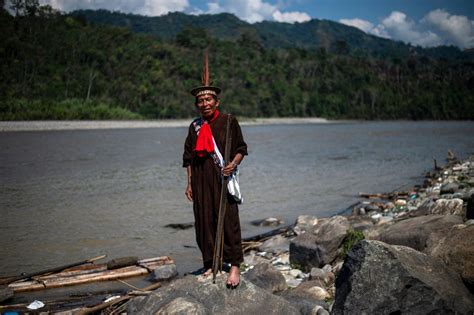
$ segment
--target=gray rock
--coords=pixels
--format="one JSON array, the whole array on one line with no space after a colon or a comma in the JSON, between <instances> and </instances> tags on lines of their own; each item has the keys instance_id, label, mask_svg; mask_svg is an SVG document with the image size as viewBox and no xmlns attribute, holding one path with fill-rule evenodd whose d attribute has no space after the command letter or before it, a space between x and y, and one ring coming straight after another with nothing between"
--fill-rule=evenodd
<instances>
[{"instance_id":1,"label":"gray rock","mask_svg":"<svg viewBox=\"0 0 474 315\"><path fill-rule=\"evenodd\" d=\"M173 304L172 302L178 298L183 298L189 303L194 305L198 309L203 309L209 314L299 314L298 310L283 298L276 296L246 280L244 276L241 276L241 284L235 289L228 289L225 284L226 274L217 276L215 285L212 282L212 276L200 281L194 276L187 276L183 278L174 280L167 286L159 289L149 296L134 298L128 305L127 313L132 314L155 314L158 312L164 312L163 309ZM200 302L201 306L195 304Z\"/></svg>"},{"instance_id":2,"label":"gray rock","mask_svg":"<svg viewBox=\"0 0 474 315\"><path fill-rule=\"evenodd\" d=\"M279 270L278 270L270 264L261 263L257 265L252 269L245 274L246 279L256 285L262 288L271 292L278 292L287 289L287 284L284 277Z\"/></svg>"},{"instance_id":3,"label":"gray rock","mask_svg":"<svg viewBox=\"0 0 474 315\"><path fill-rule=\"evenodd\" d=\"M284 221L280 219L271 217L266 219L256 220L252 221L251 224L257 226L278 226L284 223Z\"/></svg>"},{"instance_id":4,"label":"gray rock","mask_svg":"<svg viewBox=\"0 0 474 315\"><path fill-rule=\"evenodd\" d=\"M444 265L441 261L407 247L401 246L393 246L377 241L371 241L363 240L352 248L336 281L336 291L335 302L332 309L332 314L349 314L355 311L360 314L467 314L474 310L472 296L463 284L458 274Z\"/></svg>"},{"instance_id":5,"label":"gray rock","mask_svg":"<svg viewBox=\"0 0 474 315\"><path fill-rule=\"evenodd\" d=\"M465 192L464 192L462 197L463 201L469 201L472 197L473 195L474 197L474 188L472 188L470 189Z\"/></svg>"},{"instance_id":6,"label":"gray rock","mask_svg":"<svg viewBox=\"0 0 474 315\"><path fill-rule=\"evenodd\" d=\"M430 209L430 213L432 214L453 215L458 215L463 217L465 216L465 212L463 208L463 200L461 199L456 198L454 199L438 199L436 202L434 207Z\"/></svg>"},{"instance_id":7,"label":"gray rock","mask_svg":"<svg viewBox=\"0 0 474 315\"><path fill-rule=\"evenodd\" d=\"M315 225L317 225L319 221L318 221L317 217L312 216L308 215L299 215L297 219L293 228L293 230L297 236L298 235L304 233L313 229Z\"/></svg>"},{"instance_id":8,"label":"gray rock","mask_svg":"<svg viewBox=\"0 0 474 315\"><path fill-rule=\"evenodd\" d=\"M468 225L460 224L452 227L446 234L446 236L436 243L429 250L428 254L434 257L440 258L444 263L459 273L463 280L469 287L474 288L474 225Z\"/></svg>"},{"instance_id":9,"label":"gray rock","mask_svg":"<svg viewBox=\"0 0 474 315\"><path fill-rule=\"evenodd\" d=\"M288 238L286 238L281 235L276 235L263 242L263 244L259 246L259 251L268 252L276 254L284 253L289 251L289 246L290 242Z\"/></svg>"},{"instance_id":10,"label":"gray rock","mask_svg":"<svg viewBox=\"0 0 474 315\"><path fill-rule=\"evenodd\" d=\"M327 256L325 249L318 244L317 241L318 240L316 236L310 233L303 233L294 238L290 243L290 263L297 266L306 272L310 271L314 267L319 267L325 263L326 261L325 257Z\"/></svg>"},{"instance_id":11,"label":"gray rock","mask_svg":"<svg viewBox=\"0 0 474 315\"><path fill-rule=\"evenodd\" d=\"M459 189L459 185L456 183L447 183L443 185L442 184L440 191L441 194L451 194L455 193Z\"/></svg>"},{"instance_id":12,"label":"gray rock","mask_svg":"<svg viewBox=\"0 0 474 315\"><path fill-rule=\"evenodd\" d=\"M349 221L350 225L354 231L364 231L372 227L373 227L373 225L372 220L366 217L358 216L352 216L347 218Z\"/></svg>"},{"instance_id":13,"label":"gray rock","mask_svg":"<svg viewBox=\"0 0 474 315\"><path fill-rule=\"evenodd\" d=\"M209 310L202 304L198 302L198 301L191 297L178 297L173 300L159 309L159 311L155 314L174 314L178 315L196 314L201 315L210 314Z\"/></svg>"},{"instance_id":14,"label":"gray rock","mask_svg":"<svg viewBox=\"0 0 474 315\"><path fill-rule=\"evenodd\" d=\"M377 240L394 245L401 245L410 247L419 251L423 251L445 235L445 233L454 225L462 223L462 219L460 216L452 215L430 215L426 216L414 217L389 225L385 225L375 228L365 235L367 239Z\"/></svg>"},{"instance_id":15,"label":"gray rock","mask_svg":"<svg viewBox=\"0 0 474 315\"><path fill-rule=\"evenodd\" d=\"M262 257L263 256L257 255L257 252L253 251L250 253L245 255L244 258L244 263L250 266L254 266L260 263L268 263L269 261L270 260Z\"/></svg>"},{"instance_id":16,"label":"gray rock","mask_svg":"<svg viewBox=\"0 0 474 315\"><path fill-rule=\"evenodd\" d=\"M330 313L325 309L321 307L314 309L313 314L318 315L329 315ZM314 312L315 310L315 314Z\"/></svg>"},{"instance_id":17,"label":"gray rock","mask_svg":"<svg viewBox=\"0 0 474 315\"><path fill-rule=\"evenodd\" d=\"M308 272L314 267L321 267L326 264L330 263L338 256L338 249L346 236L350 225L346 217L338 216L334 216L334 217L322 219L314 226L310 234L309 232L296 236L290 243L290 263L301 267L303 271Z\"/></svg>"},{"instance_id":18,"label":"gray rock","mask_svg":"<svg viewBox=\"0 0 474 315\"><path fill-rule=\"evenodd\" d=\"M367 204L369 205L365 205L364 208L366 212L374 211L379 212L381 211L380 207L374 204Z\"/></svg>"},{"instance_id":19,"label":"gray rock","mask_svg":"<svg viewBox=\"0 0 474 315\"><path fill-rule=\"evenodd\" d=\"M335 275L330 271L326 271L322 269L318 268L312 268L310 274L310 279L313 280L317 280L322 281L327 285L333 283L335 279Z\"/></svg>"},{"instance_id":20,"label":"gray rock","mask_svg":"<svg viewBox=\"0 0 474 315\"><path fill-rule=\"evenodd\" d=\"M320 315L325 314L319 310L324 310L325 307L328 308L327 304L323 301L320 301L309 298L288 294L288 293L292 291L283 291L281 296L299 310L300 314L305 315L313 315L317 314Z\"/></svg>"},{"instance_id":21,"label":"gray rock","mask_svg":"<svg viewBox=\"0 0 474 315\"><path fill-rule=\"evenodd\" d=\"M168 280L174 277L178 274L177 269L175 264L171 264L169 265L165 265L157 267L150 275L151 280L154 281L161 281Z\"/></svg>"},{"instance_id":22,"label":"gray rock","mask_svg":"<svg viewBox=\"0 0 474 315\"><path fill-rule=\"evenodd\" d=\"M288 291L288 295L303 297L319 301L324 301L330 297L330 295L325 288L324 282L319 280L311 280L302 282L298 287Z\"/></svg>"}]
</instances>

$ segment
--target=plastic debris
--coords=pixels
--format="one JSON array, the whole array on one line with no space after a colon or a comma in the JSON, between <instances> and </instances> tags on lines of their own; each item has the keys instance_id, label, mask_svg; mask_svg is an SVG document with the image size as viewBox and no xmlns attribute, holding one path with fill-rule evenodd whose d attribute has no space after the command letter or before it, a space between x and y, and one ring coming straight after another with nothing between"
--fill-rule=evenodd
<instances>
[{"instance_id":1,"label":"plastic debris","mask_svg":"<svg viewBox=\"0 0 474 315\"><path fill-rule=\"evenodd\" d=\"M117 296L112 296L104 300L104 303L106 303L121 297L120 295L115 295Z\"/></svg>"},{"instance_id":2,"label":"plastic debris","mask_svg":"<svg viewBox=\"0 0 474 315\"><path fill-rule=\"evenodd\" d=\"M33 310L39 309L45 306L46 305L42 302L38 300L36 300L34 301L27 306L28 309Z\"/></svg>"}]
</instances>

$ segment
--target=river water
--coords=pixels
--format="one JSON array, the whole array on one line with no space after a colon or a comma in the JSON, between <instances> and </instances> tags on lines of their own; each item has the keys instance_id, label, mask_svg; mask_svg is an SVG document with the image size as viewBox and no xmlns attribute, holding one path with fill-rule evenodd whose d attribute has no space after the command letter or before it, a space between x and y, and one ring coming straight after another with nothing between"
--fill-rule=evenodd
<instances>
[{"instance_id":1,"label":"river water","mask_svg":"<svg viewBox=\"0 0 474 315\"><path fill-rule=\"evenodd\" d=\"M134 255L142 258L171 255L176 261L180 273L200 268L200 254L194 242L194 229L178 231L163 227L167 224L193 222L192 205L184 198L185 170L181 166L182 149L188 128L169 128L6 132L0 133L0 276L44 269L104 254L111 258ZM326 216L336 213L357 201L358 192L385 192L422 183L422 175L433 167L433 157L443 164L449 148L462 158L474 153L474 122L347 122L342 123L285 125L243 126L243 132L249 147L249 156L244 159L241 170L241 186L245 201L240 210L243 236L249 236L269 230L252 226L249 221L275 216L291 224L299 214Z\"/></svg>"}]
</instances>

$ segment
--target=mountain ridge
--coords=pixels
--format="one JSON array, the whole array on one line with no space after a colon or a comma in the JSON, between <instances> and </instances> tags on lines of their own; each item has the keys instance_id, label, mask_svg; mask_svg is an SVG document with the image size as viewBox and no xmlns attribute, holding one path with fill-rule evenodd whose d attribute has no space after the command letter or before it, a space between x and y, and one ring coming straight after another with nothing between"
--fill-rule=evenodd
<instances>
[{"instance_id":1,"label":"mountain ridge","mask_svg":"<svg viewBox=\"0 0 474 315\"><path fill-rule=\"evenodd\" d=\"M205 30L208 36L219 39L235 41L248 36L267 49L289 48L308 49L318 49L323 48L330 52L355 54L363 56L402 58L415 54L429 57L453 59L470 58L471 54L465 53L455 46L442 46L426 48L368 34L354 27L330 20L312 19L308 21L294 24L272 21L264 21L251 24L242 20L230 13L191 15L179 12L173 12L165 15L153 17L103 10L79 10L70 12L70 16L81 17L90 22L100 24L130 28L133 32L148 34L164 40L173 40L182 32L190 28L195 28Z\"/></svg>"}]
</instances>

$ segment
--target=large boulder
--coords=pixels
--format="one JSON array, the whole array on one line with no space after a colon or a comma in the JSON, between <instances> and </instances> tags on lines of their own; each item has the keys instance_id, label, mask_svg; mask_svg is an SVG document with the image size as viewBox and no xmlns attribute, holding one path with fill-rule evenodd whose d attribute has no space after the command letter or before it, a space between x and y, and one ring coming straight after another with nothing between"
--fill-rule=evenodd
<instances>
[{"instance_id":1,"label":"large boulder","mask_svg":"<svg viewBox=\"0 0 474 315\"><path fill-rule=\"evenodd\" d=\"M451 215L458 215L462 217L466 216L465 215L465 211L463 208L463 200L459 198L456 198L452 199L440 199L436 200L435 205L430 209L430 213L432 214Z\"/></svg>"},{"instance_id":2,"label":"large boulder","mask_svg":"<svg viewBox=\"0 0 474 315\"><path fill-rule=\"evenodd\" d=\"M335 216L330 218L320 219L310 232L303 233L294 238L290 243L290 263L296 265L308 273L314 267L321 267L334 261L337 257L339 253L338 249L347 235L350 225L346 217L339 216Z\"/></svg>"},{"instance_id":3,"label":"large boulder","mask_svg":"<svg viewBox=\"0 0 474 315\"><path fill-rule=\"evenodd\" d=\"M336 280L336 291L335 302L332 310L333 314L348 314L352 313L371 314L468 314L474 310L474 298L463 284L461 279L457 273L449 268L440 260L436 259L405 246L393 246L382 242L364 240L355 245L349 253Z\"/></svg>"},{"instance_id":4,"label":"large boulder","mask_svg":"<svg viewBox=\"0 0 474 315\"><path fill-rule=\"evenodd\" d=\"M128 313L133 314L170 314L172 310L179 309L181 302L185 302L185 310L176 312L178 314L184 314L188 310L194 314L194 310L200 314L299 314L298 310L292 306L289 302L282 298L274 295L248 281L242 275L240 285L234 289L230 289L226 287L225 280L226 275L218 275L215 285L212 281L212 277L208 277L200 280L193 276L189 276L173 281L167 286L157 290L147 297L138 297L132 300L128 306Z\"/></svg>"},{"instance_id":5,"label":"large boulder","mask_svg":"<svg viewBox=\"0 0 474 315\"><path fill-rule=\"evenodd\" d=\"M440 194L452 194L458 191L459 190L459 186L457 183L451 182L453 183L447 183L442 185L440 189Z\"/></svg>"},{"instance_id":6,"label":"large boulder","mask_svg":"<svg viewBox=\"0 0 474 315\"><path fill-rule=\"evenodd\" d=\"M462 278L471 289L474 288L474 225L468 225L461 224L452 227L441 240L432 246L427 253L432 256L439 258L449 266L460 274Z\"/></svg>"},{"instance_id":7,"label":"large boulder","mask_svg":"<svg viewBox=\"0 0 474 315\"><path fill-rule=\"evenodd\" d=\"M264 252L268 252L276 254L278 254L289 251L289 239L281 235L276 235L263 242L259 247L259 251Z\"/></svg>"},{"instance_id":8,"label":"large boulder","mask_svg":"<svg viewBox=\"0 0 474 315\"><path fill-rule=\"evenodd\" d=\"M191 297L177 297L161 307L156 313L157 314L189 314L202 315L209 314L208 309L204 305L200 303L195 299Z\"/></svg>"},{"instance_id":9,"label":"large boulder","mask_svg":"<svg viewBox=\"0 0 474 315\"><path fill-rule=\"evenodd\" d=\"M317 217L308 215L299 215L297 219L293 228L294 233L298 235L299 235L308 231L311 231L314 227L314 226L318 224L319 221L318 221Z\"/></svg>"},{"instance_id":10,"label":"large boulder","mask_svg":"<svg viewBox=\"0 0 474 315\"><path fill-rule=\"evenodd\" d=\"M170 265L166 265L160 266L153 270L153 271L150 275L150 279L153 281L159 282L160 281L169 280L174 277L178 274L177 269L175 264L168 264Z\"/></svg>"},{"instance_id":11,"label":"large boulder","mask_svg":"<svg viewBox=\"0 0 474 315\"><path fill-rule=\"evenodd\" d=\"M282 273L270 264L268 263L260 263L253 268L245 274L246 279L256 285L273 293L285 290L287 287L286 281Z\"/></svg>"},{"instance_id":12,"label":"large boulder","mask_svg":"<svg viewBox=\"0 0 474 315\"><path fill-rule=\"evenodd\" d=\"M423 251L443 237L450 229L454 225L462 223L463 221L461 217L456 215L429 215L410 218L397 222L393 224L380 226L373 229L365 235L367 239L378 240L393 245L401 245L410 247L419 251Z\"/></svg>"}]
</instances>

